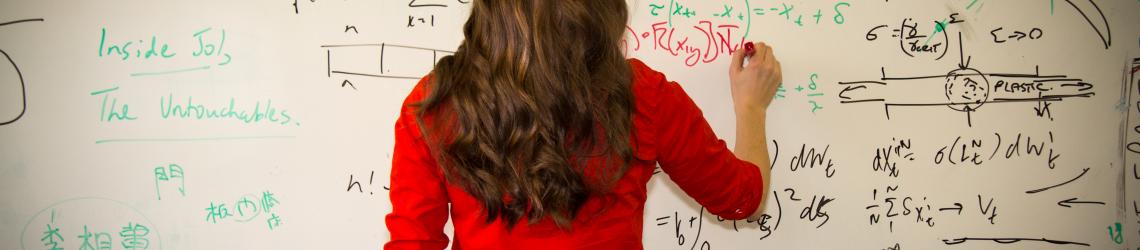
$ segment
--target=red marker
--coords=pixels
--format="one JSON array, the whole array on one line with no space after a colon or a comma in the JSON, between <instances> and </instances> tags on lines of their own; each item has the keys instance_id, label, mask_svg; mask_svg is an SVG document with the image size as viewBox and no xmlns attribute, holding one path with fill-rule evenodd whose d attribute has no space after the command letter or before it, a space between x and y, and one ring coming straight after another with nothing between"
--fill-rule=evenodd
<instances>
[{"instance_id":1,"label":"red marker","mask_svg":"<svg viewBox=\"0 0 1140 250\"><path fill-rule=\"evenodd\" d=\"M745 56L751 56L755 51L755 46L753 42L748 42L744 44Z\"/></svg>"}]
</instances>

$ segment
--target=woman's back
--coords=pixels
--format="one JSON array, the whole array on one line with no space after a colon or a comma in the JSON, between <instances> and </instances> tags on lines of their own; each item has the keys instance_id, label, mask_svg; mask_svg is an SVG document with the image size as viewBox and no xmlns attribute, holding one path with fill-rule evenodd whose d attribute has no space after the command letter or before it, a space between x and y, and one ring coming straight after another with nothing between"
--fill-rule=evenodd
<instances>
[{"instance_id":1,"label":"woman's back","mask_svg":"<svg viewBox=\"0 0 1140 250\"><path fill-rule=\"evenodd\" d=\"M604 247L609 248L640 248L646 185L657 163L682 189L712 213L728 219L757 218L768 169L763 116L780 80L777 63L765 45L761 44L762 53L745 64L745 53L735 53L729 72L738 120L735 155L712 131L699 110L679 86L637 60L626 60L618 46L628 17L624 0L484 0L473 2L471 16L464 27L465 39L454 55L442 58L429 76L424 77L405 101L397 123L390 192L393 210L385 219L392 237L386 248L413 249L441 249L449 243L442 230L449 217L455 226L455 248L531 249Z\"/></svg>"},{"instance_id":2,"label":"woman's back","mask_svg":"<svg viewBox=\"0 0 1140 250\"><path fill-rule=\"evenodd\" d=\"M394 208L386 219L393 240L385 247L394 248L429 245L432 249L445 247L449 240L441 231L450 214L455 230L453 249L473 248L538 249L576 249L601 246L608 248L640 249L646 191L646 184L653 175L657 164L687 193L696 199L712 213L728 219L743 219L756 209L762 196L760 172L754 165L737 159L714 134L696 106L676 83L669 82L660 74L636 60L629 61L633 76L631 87L634 94L633 134L630 138L634 149L634 158L629 169L614 185L608 194L589 197L579 210L568 230L564 230L547 217L534 224L518 223L508 227L501 217L489 223L482 204L461 187L447 182L420 130L431 124L417 124L413 104L422 100L430 91L425 84L431 78L426 76L407 98L396 126L397 143L390 194ZM597 168L607 159L596 157L587 160L586 168ZM431 122L435 118L427 117L424 121Z\"/></svg>"}]
</instances>

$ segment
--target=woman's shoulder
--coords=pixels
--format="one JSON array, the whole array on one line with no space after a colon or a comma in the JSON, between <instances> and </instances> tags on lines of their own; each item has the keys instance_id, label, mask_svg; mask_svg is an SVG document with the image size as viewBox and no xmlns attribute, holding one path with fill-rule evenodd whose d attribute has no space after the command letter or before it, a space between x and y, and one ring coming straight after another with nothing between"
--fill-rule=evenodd
<instances>
[{"instance_id":1,"label":"woman's shoulder","mask_svg":"<svg viewBox=\"0 0 1140 250\"><path fill-rule=\"evenodd\" d=\"M409 93L405 98L403 105L404 107L408 107L423 100L427 96L429 92L428 88L434 76L434 72L430 72L422 77L413 87Z\"/></svg>"},{"instance_id":2,"label":"woman's shoulder","mask_svg":"<svg viewBox=\"0 0 1140 250\"><path fill-rule=\"evenodd\" d=\"M626 61L629 64L635 86L639 84L643 85L648 84L659 84L663 82L667 82L663 73L655 70L639 59L631 58Z\"/></svg>"},{"instance_id":3,"label":"woman's shoulder","mask_svg":"<svg viewBox=\"0 0 1140 250\"><path fill-rule=\"evenodd\" d=\"M632 58L627 60L632 76L631 87L635 97L637 106L655 107L662 96L677 90L681 87L668 79L666 75L652 68L639 59Z\"/></svg>"}]
</instances>

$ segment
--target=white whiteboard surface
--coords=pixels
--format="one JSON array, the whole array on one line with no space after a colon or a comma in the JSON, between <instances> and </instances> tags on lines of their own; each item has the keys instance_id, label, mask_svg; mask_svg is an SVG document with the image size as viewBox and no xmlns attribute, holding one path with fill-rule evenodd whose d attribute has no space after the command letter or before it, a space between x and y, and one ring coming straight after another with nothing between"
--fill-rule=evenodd
<instances>
[{"instance_id":1,"label":"white whiteboard surface","mask_svg":"<svg viewBox=\"0 0 1140 250\"><path fill-rule=\"evenodd\" d=\"M639 58L681 84L701 108L717 134L732 143L734 126L726 74L728 54L746 38L771 43L784 66L784 87L769 112L768 134L775 161L765 222L723 221L704 211L661 174L650 182L643 240L649 249L1140 249L1140 175L1136 167L1140 153L1140 75L1135 74L1140 59L1140 2L1127 0L796 1L726 0L722 1L628 0L632 15L625 44L630 57ZM386 194L397 108L413 85L462 40L460 29L470 7L466 0L126 1L48 1L0 2L0 135L0 249L80 249L84 243L118 249L376 249L389 238L382 217L391 209Z\"/></svg>"}]
</instances>

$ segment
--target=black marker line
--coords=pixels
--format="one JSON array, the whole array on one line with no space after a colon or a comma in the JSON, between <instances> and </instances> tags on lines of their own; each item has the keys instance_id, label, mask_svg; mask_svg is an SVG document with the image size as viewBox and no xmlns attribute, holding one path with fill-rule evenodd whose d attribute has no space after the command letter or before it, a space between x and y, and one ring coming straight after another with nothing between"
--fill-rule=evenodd
<instances>
[{"instance_id":1,"label":"black marker line","mask_svg":"<svg viewBox=\"0 0 1140 250\"><path fill-rule=\"evenodd\" d=\"M414 3L418 0L411 0L408 5L408 7L416 8L419 7L447 7L447 5L443 4L416 4Z\"/></svg>"},{"instance_id":2,"label":"black marker line","mask_svg":"<svg viewBox=\"0 0 1140 250\"><path fill-rule=\"evenodd\" d=\"M1061 95L1045 95L1041 97L1025 98L996 98L992 100L984 102L982 103L1007 103L1030 102L1051 101L1056 102L1063 101L1064 98L1083 97L1087 98L1092 96L1096 93L1085 93L1083 94ZM858 100L842 101L839 103L851 103L876 101L885 102L884 105L893 106L937 106L978 104L977 102L944 102L922 103L896 103L886 102L882 99L869 99L867 100Z\"/></svg>"},{"instance_id":3,"label":"black marker line","mask_svg":"<svg viewBox=\"0 0 1140 250\"><path fill-rule=\"evenodd\" d=\"M1073 78L1060 78L1058 79L1041 79L1033 80L1033 82L1047 82L1066 81L1075 81L1079 82L1084 80L1083 79Z\"/></svg>"},{"instance_id":4,"label":"black marker line","mask_svg":"<svg viewBox=\"0 0 1140 250\"><path fill-rule=\"evenodd\" d=\"M964 207L963 206L961 203L954 203L956 207L940 208L937 210L940 211L957 210L959 215L960 215Z\"/></svg>"},{"instance_id":5,"label":"black marker line","mask_svg":"<svg viewBox=\"0 0 1140 250\"><path fill-rule=\"evenodd\" d=\"M378 47L382 45L380 44L337 44L335 45L321 45L320 47L325 48L329 48L348 47Z\"/></svg>"},{"instance_id":6,"label":"black marker line","mask_svg":"<svg viewBox=\"0 0 1140 250\"><path fill-rule=\"evenodd\" d=\"M407 79L411 79L415 80L417 79L421 79L421 77L417 77L395 76L390 76L373 74L359 73L350 72L338 71L332 71L332 73L341 74L372 77L385 78Z\"/></svg>"},{"instance_id":7,"label":"black marker line","mask_svg":"<svg viewBox=\"0 0 1140 250\"><path fill-rule=\"evenodd\" d=\"M846 100L850 100L851 98L843 94L847 92L860 89L867 89L868 87L864 85L860 85L858 86L846 86L838 95L841 99Z\"/></svg>"},{"instance_id":8,"label":"black marker line","mask_svg":"<svg viewBox=\"0 0 1140 250\"><path fill-rule=\"evenodd\" d=\"M1009 103L1028 102L1051 101L1062 101L1064 97L1053 97L1048 96L1041 98L1000 98L982 103ZM978 102L949 102L927 103L890 103L888 102L883 105L894 106L938 106L961 105L965 105L978 104ZM1074 95L1070 97L1088 97L1083 95ZM970 110L961 112L971 112L977 110L971 109Z\"/></svg>"},{"instance_id":9,"label":"black marker line","mask_svg":"<svg viewBox=\"0 0 1140 250\"><path fill-rule=\"evenodd\" d=\"M1084 168L1082 172L1077 176L1069 180L1059 184L1038 189L1026 191L1027 194L1033 194L1045 191L1054 188L1065 185L1074 181L1080 178L1087 173L1090 169L1091 168Z\"/></svg>"},{"instance_id":10,"label":"black marker line","mask_svg":"<svg viewBox=\"0 0 1140 250\"><path fill-rule=\"evenodd\" d=\"M46 20L42 18L34 18L32 19L25 19L12 21L1 23L0 22L0 26L3 26L15 24L27 22L41 22Z\"/></svg>"},{"instance_id":11,"label":"black marker line","mask_svg":"<svg viewBox=\"0 0 1140 250\"><path fill-rule=\"evenodd\" d=\"M839 102L845 104L849 103L853 103L870 102L885 102L885 99L868 99L864 100L847 100L841 101Z\"/></svg>"},{"instance_id":12,"label":"black marker line","mask_svg":"<svg viewBox=\"0 0 1140 250\"><path fill-rule=\"evenodd\" d=\"M1108 49L1111 45L1111 29L1106 17L1099 7L1094 1L1090 0L1089 1L1101 17L1105 25L1107 36L1103 33L1101 31L1093 22L1084 11L1077 6L1070 0L1064 0L1068 3L1085 19L1094 30L1100 38L1105 46L1105 49Z\"/></svg>"},{"instance_id":13,"label":"black marker line","mask_svg":"<svg viewBox=\"0 0 1140 250\"><path fill-rule=\"evenodd\" d=\"M450 53L456 53L453 51L443 50L412 46L392 44L380 43L376 44L345 44L325 45L321 45L322 48L327 48L350 47L380 47L384 46L393 47L421 50L430 51L436 51Z\"/></svg>"},{"instance_id":14,"label":"black marker line","mask_svg":"<svg viewBox=\"0 0 1140 250\"><path fill-rule=\"evenodd\" d=\"M1091 92L1089 93L1074 94L1062 95L1042 95L1036 98L996 98L993 100L1004 101L1014 101L1018 100L1035 101L1039 101L1043 100L1048 101L1058 100L1066 98L1080 97L1085 98L1091 97L1096 94Z\"/></svg>"},{"instance_id":15,"label":"black marker line","mask_svg":"<svg viewBox=\"0 0 1140 250\"><path fill-rule=\"evenodd\" d=\"M943 52L934 60L936 61L940 60L945 57L946 53L947 54L948 50L943 50ZM948 32L941 32L943 35L945 43L949 43L949 39L950 39ZM948 24L940 24L940 23L936 21L936 26L941 25L942 26L942 30L945 31ZM959 37L961 33L962 32L959 32Z\"/></svg>"},{"instance_id":16,"label":"black marker line","mask_svg":"<svg viewBox=\"0 0 1140 250\"><path fill-rule=\"evenodd\" d=\"M1057 204L1058 205L1063 207L1067 207L1072 208L1071 204L1092 204L1105 205L1105 202L1091 201L1083 201L1079 200L1078 201L1076 197L1058 201Z\"/></svg>"},{"instance_id":17,"label":"black marker line","mask_svg":"<svg viewBox=\"0 0 1140 250\"><path fill-rule=\"evenodd\" d=\"M1002 145L1002 139L1000 134L996 132L994 133L995 137L996 135L997 141L994 151L989 158L991 161L993 158L999 150L1000 149L1000 145Z\"/></svg>"},{"instance_id":18,"label":"black marker line","mask_svg":"<svg viewBox=\"0 0 1140 250\"><path fill-rule=\"evenodd\" d=\"M839 82L836 84L843 85L862 84L870 84L887 85L887 83L886 82L878 81L856 81L852 82Z\"/></svg>"},{"instance_id":19,"label":"black marker line","mask_svg":"<svg viewBox=\"0 0 1140 250\"><path fill-rule=\"evenodd\" d=\"M12 58L4 51L0 49L0 53L4 56L12 66L13 70L15 70L18 80L19 78L21 93L21 101L22 101L20 113L15 117L8 121L0 122L0 126L10 124L15 122L22 118L25 114L27 109L27 96L26 85L21 72L16 64Z\"/></svg>"},{"instance_id":20,"label":"black marker line","mask_svg":"<svg viewBox=\"0 0 1140 250\"><path fill-rule=\"evenodd\" d=\"M968 127L972 127L972 114L974 110L969 106L965 106L964 109L965 107L964 113L966 113L967 123Z\"/></svg>"},{"instance_id":21,"label":"black marker line","mask_svg":"<svg viewBox=\"0 0 1140 250\"><path fill-rule=\"evenodd\" d=\"M383 45L402 48L415 49L433 51L439 51L451 53L456 53L452 51L441 50L428 48L422 47L411 46L403 45L389 44L385 44Z\"/></svg>"},{"instance_id":22,"label":"black marker line","mask_svg":"<svg viewBox=\"0 0 1140 250\"><path fill-rule=\"evenodd\" d=\"M1061 95L1041 95L1040 97L1028 98L995 98L988 102L1019 102L1023 101L1025 102L1048 101L1058 101L1062 100L1066 98L1070 98L1079 97L1086 98L1094 96L1096 93L1088 93L1075 94Z\"/></svg>"},{"instance_id":23,"label":"black marker line","mask_svg":"<svg viewBox=\"0 0 1140 250\"><path fill-rule=\"evenodd\" d=\"M1093 85L1085 82L1080 82L1076 83L1066 83L1060 84L1060 87L1081 87L1077 90L1082 91L1086 91L1090 89L1092 89Z\"/></svg>"},{"instance_id":24,"label":"black marker line","mask_svg":"<svg viewBox=\"0 0 1140 250\"><path fill-rule=\"evenodd\" d=\"M1044 75L1046 76L1038 75L1023 74L1003 73L986 73L982 74L971 73L967 74L957 74L954 76L980 76L995 77L1018 78L1035 78L1039 79L1060 78L1066 78L1066 75ZM884 77L879 80L885 81L892 80L911 80L932 79L945 78L949 76L945 74L940 75L930 75L926 76L906 77Z\"/></svg>"},{"instance_id":25,"label":"black marker line","mask_svg":"<svg viewBox=\"0 0 1140 250\"><path fill-rule=\"evenodd\" d=\"M1029 74L1004 73L995 73L987 75L988 76L1002 77L1019 78L1062 78L1069 77L1066 75L1054 75L1042 76L1039 72L1035 72L1037 73L1031 75Z\"/></svg>"},{"instance_id":26,"label":"black marker line","mask_svg":"<svg viewBox=\"0 0 1140 250\"><path fill-rule=\"evenodd\" d=\"M897 191L899 188L899 186L897 185L893 186L886 186L885 194L890 192L893 191Z\"/></svg>"},{"instance_id":27,"label":"black marker line","mask_svg":"<svg viewBox=\"0 0 1140 250\"><path fill-rule=\"evenodd\" d=\"M1008 244L1017 243L1024 241L1029 241L1042 242L1059 245L1067 245L1071 244L1075 245L1090 246L1090 245L1086 243L1067 241L1047 239L1048 238L1040 238L1036 239L1032 238L984 238L962 237L964 238L948 239L943 239L944 244L949 245L953 245L967 242L968 241L992 241L996 243L1004 244Z\"/></svg>"},{"instance_id":28,"label":"black marker line","mask_svg":"<svg viewBox=\"0 0 1140 250\"><path fill-rule=\"evenodd\" d=\"M346 79L342 82L341 86L342 88L348 86L352 87L352 89L357 90L358 90L352 82L351 82L347 79Z\"/></svg>"},{"instance_id":29,"label":"black marker line","mask_svg":"<svg viewBox=\"0 0 1140 250\"><path fill-rule=\"evenodd\" d=\"M695 249L696 245L700 242L700 237L702 232L703 224L703 220L705 208L702 206L699 212L700 212L699 219L702 223L698 223L697 234L693 241L693 246L689 249L691 250ZM707 243L707 239L705 242ZM702 249L704 249L703 246Z\"/></svg>"},{"instance_id":30,"label":"black marker line","mask_svg":"<svg viewBox=\"0 0 1140 250\"><path fill-rule=\"evenodd\" d=\"M781 205L779 197L776 191L772 191L774 197L776 201L778 211L777 215L780 215L778 216L776 224L772 229L773 232L777 230L779 225L782 220L782 205Z\"/></svg>"},{"instance_id":31,"label":"black marker line","mask_svg":"<svg viewBox=\"0 0 1140 250\"><path fill-rule=\"evenodd\" d=\"M964 53L965 49L963 45L962 36L961 32L958 32L959 44L960 59L959 66L960 69L967 69L968 67L968 63L965 58Z\"/></svg>"},{"instance_id":32,"label":"black marker line","mask_svg":"<svg viewBox=\"0 0 1140 250\"><path fill-rule=\"evenodd\" d=\"M769 169L774 169L774 167L777 161L778 161L779 153L779 146L777 141L776 140L772 140L775 150L775 154L769 167L771 168Z\"/></svg>"}]
</instances>

